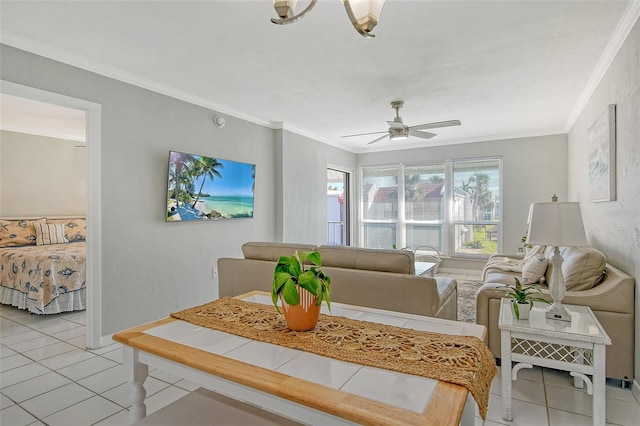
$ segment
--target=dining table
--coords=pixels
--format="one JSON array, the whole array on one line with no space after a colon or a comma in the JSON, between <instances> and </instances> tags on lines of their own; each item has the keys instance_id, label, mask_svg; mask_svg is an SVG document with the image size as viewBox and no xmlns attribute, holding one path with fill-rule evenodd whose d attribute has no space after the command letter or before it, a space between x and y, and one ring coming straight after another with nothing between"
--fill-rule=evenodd
<instances>
[{"instance_id":1,"label":"dining table","mask_svg":"<svg viewBox=\"0 0 640 426\"><path fill-rule=\"evenodd\" d=\"M410 360L413 352L402 352L405 334L417 341L440 341L442 336L454 342L443 348L459 346L455 341L470 342L473 348L478 347L484 356L486 329L481 325L332 302L329 309L324 305L317 330L324 330L326 341L314 346L310 343L319 336L319 331L295 333L265 323L264 317L279 316L269 293L255 291L234 297L219 299L206 306L198 307L116 333L112 338L123 345L123 365L131 390L130 424L135 423L146 416L144 383L150 368L156 368L200 385L223 395L304 424L319 425L369 424L376 425L473 425L478 407L469 389L484 389L488 404L488 388L496 372L493 357L485 367L485 382L478 387L465 386L448 379L428 377L418 370L404 370L404 359ZM242 315L245 307L253 312L251 327L224 329L236 313ZM218 318L218 330L205 322L205 312ZM350 340L345 331L350 326L361 337ZM366 357L366 351L369 347L384 358ZM464 380L478 378L480 370L475 370ZM385 357L392 353L399 362L387 362ZM348 351L359 344L360 356ZM448 364L443 366L446 376L451 370Z\"/></svg>"}]
</instances>

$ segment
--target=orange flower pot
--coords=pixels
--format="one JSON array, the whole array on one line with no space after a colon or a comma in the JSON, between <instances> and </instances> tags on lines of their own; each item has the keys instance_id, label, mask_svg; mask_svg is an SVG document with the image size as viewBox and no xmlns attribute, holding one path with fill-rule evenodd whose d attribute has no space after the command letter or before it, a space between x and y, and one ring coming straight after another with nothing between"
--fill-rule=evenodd
<instances>
[{"instance_id":1,"label":"orange flower pot","mask_svg":"<svg viewBox=\"0 0 640 426\"><path fill-rule=\"evenodd\" d=\"M317 298L304 288L298 287L299 301L299 305L288 305L281 296L282 309L288 328L294 331L306 331L314 329L318 321L321 307L315 305Z\"/></svg>"}]
</instances>

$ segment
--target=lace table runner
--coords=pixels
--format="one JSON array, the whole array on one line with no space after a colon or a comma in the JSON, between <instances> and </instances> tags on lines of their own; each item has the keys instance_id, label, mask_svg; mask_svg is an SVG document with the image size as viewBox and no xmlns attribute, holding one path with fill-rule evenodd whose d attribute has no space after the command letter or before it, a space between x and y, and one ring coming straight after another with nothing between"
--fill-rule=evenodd
<instances>
[{"instance_id":1,"label":"lace table runner","mask_svg":"<svg viewBox=\"0 0 640 426\"><path fill-rule=\"evenodd\" d=\"M464 386L470 391L477 403L482 419L486 419L491 383L498 371L492 354L481 339L470 336L457 336L416 330L321 314L318 324L314 330L305 332L290 331L285 321L273 306L254 303L232 298L222 298L210 303L171 314L172 317L205 327L260 341L279 345L345 361L420 376Z\"/></svg>"}]
</instances>

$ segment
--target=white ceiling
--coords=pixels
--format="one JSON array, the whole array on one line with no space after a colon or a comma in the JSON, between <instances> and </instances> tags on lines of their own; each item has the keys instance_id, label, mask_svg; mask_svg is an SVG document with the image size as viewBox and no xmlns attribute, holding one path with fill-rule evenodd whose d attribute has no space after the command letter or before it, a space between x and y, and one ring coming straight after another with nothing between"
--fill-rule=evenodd
<instances>
[{"instance_id":1,"label":"white ceiling","mask_svg":"<svg viewBox=\"0 0 640 426\"><path fill-rule=\"evenodd\" d=\"M14 132L23 133L82 142L86 142L85 117L85 112L69 108L0 93L0 129Z\"/></svg>"},{"instance_id":2,"label":"white ceiling","mask_svg":"<svg viewBox=\"0 0 640 426\"><path fill-rule=\"evenodd\" d=\"M281 27L270 22L275 15L271 1L60 1L1 1L0 6L1 42L183 99L271 127L288 129L355 152L365 152L567 132L605 67L638 15L638 1L412 1L386 0L373 40L362 38L351 25L340 1L321 0L302 21ZM459 118L463 126L434 130L439 135L431 140L385 141L366 146L376 135L344 139L340 135L387 130L386 122L394 117L391 100L405 100L401 114L407 126ZM300 0L299 9L308 3Z\"/></svg>"}]
</instances>

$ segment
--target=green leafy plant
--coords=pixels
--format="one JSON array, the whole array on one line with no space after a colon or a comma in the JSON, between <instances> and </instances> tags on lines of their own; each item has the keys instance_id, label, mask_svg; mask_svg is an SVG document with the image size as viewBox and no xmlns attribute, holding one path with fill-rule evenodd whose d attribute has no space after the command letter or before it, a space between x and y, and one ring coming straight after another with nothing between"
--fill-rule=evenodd
<instances>
[{"instance_id":1,"label":"green leafy plant","mask_svg":"<svg viewBox=\"0 0 640 426\"><path fill-rule=\"evenodd\" d=\"M478 240L471 240L473 241L468 241L464 243L463 244L464 247L469 248L476 249L480 249L484 248L482 241Z\"/></svg>"},{"instance_id":2,"label":"green leafy plant","mask_svg":"<svg viewBox=\"0 0 640 426\"><path fill-rule=\"evenodd\" d=\"M281 256L274 270L274 276L271 293L272 300L279 312L278 303L280 294L288 305L294 306L299 304L298 286L307 290L317 298L316 305L320 306L324 299L330 311L330 300L331 278L321 270L322 262L321 254L317 251L309 252L301 252L300 254L296 251L293 256ZM307 260L312 266L306 265Z\"/></svg>"},{"instance_id":3,"label":"green leafy plant","mask_svg":"<svg viewBox=\"0 0 640 426\"><path fill-rule=\"evenodd\" d=\"M537 294L542 294L542 290L540 289L538 284L532 284L527 286L523 286L517 277L514 277L515 281L515 286L506 285L498 288L506 291L508 296L514 299L516 303L514 303L514 311L518 320L520 315L518 304L528 304L532 307L535 301L539 302L550 303L543 298L535 296Z\"/></svg>"}]
</instances>

